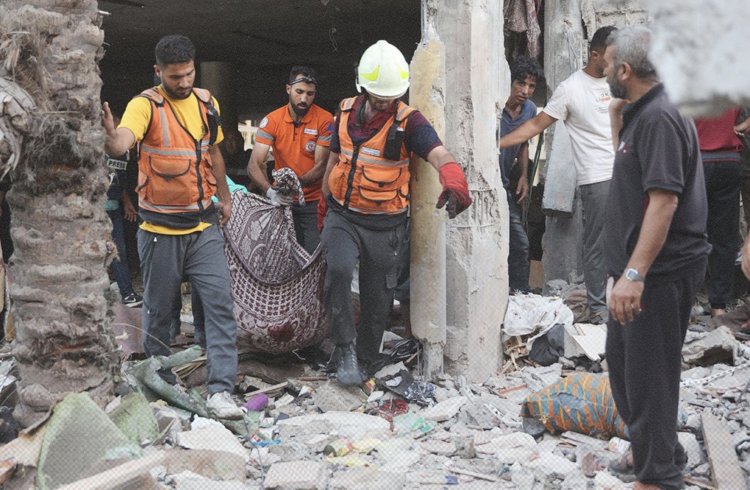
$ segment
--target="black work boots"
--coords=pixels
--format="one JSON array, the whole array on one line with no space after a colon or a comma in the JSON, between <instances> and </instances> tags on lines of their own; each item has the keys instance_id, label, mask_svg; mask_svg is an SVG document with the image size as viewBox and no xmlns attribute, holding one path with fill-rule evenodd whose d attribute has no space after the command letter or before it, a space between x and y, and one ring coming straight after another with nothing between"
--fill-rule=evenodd
<instances>
[{"instance_id":1,"label":"black work boots","mask_svg":"<svg viewBox=\"0 0 750 490\"><path fill-rule=\"evenodd\" d=\"M343 344L337 344L336 348L337 378L340 383L344 385L356 385L362 383L363 379L359 369L356 350L354 342Z\"/></svg>"}]
</instances>

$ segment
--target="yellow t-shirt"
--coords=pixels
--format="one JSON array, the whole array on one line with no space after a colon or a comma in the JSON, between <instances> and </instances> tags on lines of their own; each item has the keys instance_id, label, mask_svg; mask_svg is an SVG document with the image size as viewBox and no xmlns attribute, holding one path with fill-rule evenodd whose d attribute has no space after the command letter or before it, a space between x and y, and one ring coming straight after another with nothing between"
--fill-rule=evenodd
<instances>
[{"instance_id":1,"label":"yellow t-shirt","mask_svg":"<svg viewBox=\"0 0 750 490\"><path fill-rule=\"evenodd\" d=\"M160 85L157 90L169 103L174 110L177 118L185 127L195 139L201 139L208 130L201 117L198 104L200 103L193 92L186 99L174 99L168 96ZM118 127L123 127L129 129L135 137L135 142L140 142L144 137L150 121L152 108L150 101L144 97L134 97L128 104ZM143 230L159 234L174 235L184 235L207 229L212 224L201 222L195 227L187 229L179 229L156 225L145 221L139 226ZM220 125L215 144L219 144L223 139L223 133ZM213 106L220 112L218 101L212 97Z\"/></svg>"}]
</instances>

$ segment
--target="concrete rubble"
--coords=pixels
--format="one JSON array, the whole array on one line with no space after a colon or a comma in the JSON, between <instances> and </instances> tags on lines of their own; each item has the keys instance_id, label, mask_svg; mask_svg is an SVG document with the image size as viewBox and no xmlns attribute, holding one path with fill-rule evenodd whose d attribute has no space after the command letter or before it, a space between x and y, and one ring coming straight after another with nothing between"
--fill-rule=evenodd
<instances>
[{"instance_id":1,"label":"concrete rubble","mask_svg":"<svg viewBox=\"0 0 750 490\"><path fill-rule=\"evenodd\" d=\"M245 394L238 403L263 396L257 411L248 411L244 420L234 424L205 418L202 404L184 402L201 399L205 385L186 385L175 392L160 390L133 361L124 363L124 375L133 391L100 409L85 395L71 395L57 405L50 419L0 448L0 475L7 488L24 488L36 484L41 488L106 488L119 487L232 490L246 487L285 490L439 488L456 485L468 489L505 488L630 489L634 475L610 470L610 463L625 457L630 443L619 436L598 438L589 433L567 431L551 434L542 421L522 416L522 406L534 396L572 374L606 370L606 360L596 363L580 343L550 366L539 366L524 354L482 383L470 382L465 376L442 374L430 383L421 379L410 361L387 363L362 387L342 387L316 366L254 359L242 364L238 385ZM703 429L707 413L734 447L744 483L750 483L750 399L746 391L750 381L750 343L736 340L729 328L708 329L704 317L689 328L684 351L678 436L689 457L685 472L687 489L710 488L727 463L712 461ZM573 327L571 310L554 298L528 298L523 303L542 305L537 318L515 336L521 346L557 319ZM180 355L159 361L183 372L180 362L190 364L190 380L205 366L195 366L195 352L183 351Z\"/></svg>"}]
</instances>

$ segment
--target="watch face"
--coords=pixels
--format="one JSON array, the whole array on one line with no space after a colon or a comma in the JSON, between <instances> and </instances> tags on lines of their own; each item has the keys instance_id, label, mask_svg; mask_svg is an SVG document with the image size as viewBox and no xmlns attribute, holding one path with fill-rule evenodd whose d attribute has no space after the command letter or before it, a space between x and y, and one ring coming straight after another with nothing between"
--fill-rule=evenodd
<instances>
[{"instance_id":1,"label":"watch face","mask_svg":"<svg viewBox=\"0 0 750 490\"><path fill-rule=\"evenodd\" d=\"M631 268L625 271L625 275L626 279L633 281L642 281L642 277L640 275L637 270Z\"/></svg>"}]
</instances>

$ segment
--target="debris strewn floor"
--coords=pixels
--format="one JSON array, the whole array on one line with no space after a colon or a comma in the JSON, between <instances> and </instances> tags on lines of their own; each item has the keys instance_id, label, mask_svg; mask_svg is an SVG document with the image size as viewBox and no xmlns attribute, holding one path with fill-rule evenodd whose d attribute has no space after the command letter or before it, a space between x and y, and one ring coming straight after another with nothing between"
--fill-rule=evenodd
<instances>
[{"instance_id":1,"label":"debris strewn floor","mask_svg":"<svg viewBox=\"0 0 750 490\"><path fill-rule=\"evenodd\" d=\"M418 359L411 347L393 337L385 343L405 355L384 356L384 365L360 387L342 387L324 370L325 354L311 352L280 359L241 356L237 403L247 408L245 420L231 422L205 418L205 359L198 348L188 348L152 367L153 361L129 360L122 367L131 390L102 410L83 395L72 395L60 402L46 423L0 446L0 482L13 489L34 482L41 488L131 488L232 489L236 488L327 489L471 488L591 488L606 489L631 488L634 477L612 463L625 461L629 444L615 417L600 416L581 394L598 390L597 401L607 400L606 360L602 360L601 329L572 322L573 314L556 302L524 296L522 304L544 307L529 326L505 337L506 351L513 351L502 373L475 385L461 376L442 375L431 383L419 378ZM709 488L739 479L733 488L744 488L750 472L750 345L734 337L737 331L721 325L712 330L703 316L690 327L683 354L684 365L679 422L679 439L689 454L685 474L687 488ZM559 322L564 323L563 356L547 367L530 360L529 338L538 342ZM164 387L152 374L163 365L174 366L183 384ZM0 373L12 373L12 359L0 360ZM578 382L577 391L558 396L570 384ZM581 409L587 417L568 417Z\"/></svg>"}]
</instances>

